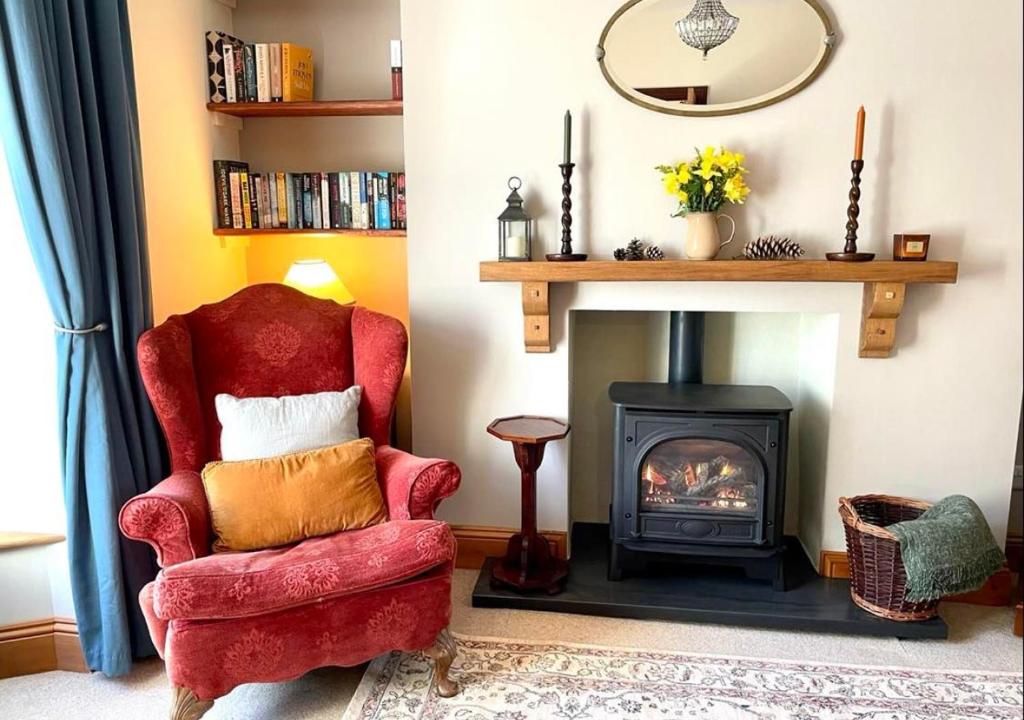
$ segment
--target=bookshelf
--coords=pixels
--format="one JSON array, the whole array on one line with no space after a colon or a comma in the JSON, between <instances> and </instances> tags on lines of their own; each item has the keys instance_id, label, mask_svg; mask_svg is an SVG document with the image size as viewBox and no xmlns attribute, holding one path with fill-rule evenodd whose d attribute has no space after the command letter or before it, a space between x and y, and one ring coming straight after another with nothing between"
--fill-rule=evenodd
<instances>
[{"instance_id":1,"label":"bookshelf","mask_svg":"<svg viewBox=\"0 0 1024 720\"><path fill-rule=\"evenodd\" d=\"M398 100L322 100L309 102L235 103L207 103L208 110L242 118L256 118L261 117L276 118L299 117L359 117L382 116L399 116L403 114L403 102Z\"/></svg>"},{"instance_id":2,"label":"bookshelf","mask_svg":"<svg viewBox=\"0 0 1024 720\"><path fill-rule=\"evenodd\" d=\"M387 180L374 185L374 192L389 194L392 206L400 190L389 189L404 166L403 102L392 98L390 42L401 36L399 0L303 0L302 4L282 3L278 0L247 0L230 8L231 21L219 29L247 43L287 42L311 50L314 69L314 99L308 101L272 102L203 102L214 127L226 130L218 136L222 149L215 149L215 158L244 161L252 183L263 183L264 189L252 203L281 202L272 189L266 201L267 173L284 172L299 182L299 175L323 173L332 174L332 221L336 224L361 224L333 220L337 183L334 173L352 171L388 173ZM370 202L370 230L362 229L293 227L241 228L238 221L225 221L222 210L214 219L213 235L221 238L272 235L298 236L303 231L328 239L348 235L405 238L404 230L374 230L373 201ZM215 172L215 197L222 208L224 167ZM342 176L342 215L347 212L344 198L350 193L347 181ZM312 188L314 211L319 193ZM262 224L272 225L261 212Z\"/></svg>"}]
</instances>

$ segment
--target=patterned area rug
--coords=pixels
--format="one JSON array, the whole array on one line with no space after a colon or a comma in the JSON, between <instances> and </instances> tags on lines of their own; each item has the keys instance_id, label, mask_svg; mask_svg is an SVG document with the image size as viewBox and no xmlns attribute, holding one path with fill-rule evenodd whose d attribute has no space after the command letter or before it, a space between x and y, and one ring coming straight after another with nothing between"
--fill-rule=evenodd
<instances>
[{"instance_id":1,"label":"patterned area rug","mask_svg":"<svg viewBox=\"0 0 1024 720\"><path fill-rule=\"evenodd\" d=\"M696 718L726 720L1021 720L1024 697L1021 674L937 671L831 665L626 650L562 644L528 644L492 639L457 637L459 652L451 674L462 686L462 693L445 701L432 692L431 662L419 654L394 653L377 659L369 667L342 720L602 720L626 718L637 720Z\"/></svg>"}]
</instances>

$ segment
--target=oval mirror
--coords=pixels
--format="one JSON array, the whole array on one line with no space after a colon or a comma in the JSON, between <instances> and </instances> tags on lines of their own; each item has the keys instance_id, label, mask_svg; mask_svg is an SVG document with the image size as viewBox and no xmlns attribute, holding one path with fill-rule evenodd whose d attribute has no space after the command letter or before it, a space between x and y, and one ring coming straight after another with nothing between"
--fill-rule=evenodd
<instances>
[{"instance_id":1,"label":"oval mirror","mask_svg":"<svg viewBox=\"0 0 1024 720\"><path fill-rule=\"evenodd\" d=\"M830 19L817 0L630 0L614 14L603 30L596 52L603 75L617 92L630 101L654 111L687 116L728 115L757 109L783 100L807 86L827 65L835 37Z\"/></svg>"}]
</instances>

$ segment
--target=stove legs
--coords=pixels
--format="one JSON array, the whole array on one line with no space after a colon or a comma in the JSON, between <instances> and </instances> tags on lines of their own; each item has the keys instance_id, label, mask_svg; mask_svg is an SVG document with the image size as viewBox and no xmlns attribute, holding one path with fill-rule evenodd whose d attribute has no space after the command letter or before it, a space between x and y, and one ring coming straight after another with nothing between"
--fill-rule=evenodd
<instances>
[{"instance_id":1,"label":"stove legs","mask_svg":"<svg viewBox=\"0 0 1024 720\"><path fill-rule=\"evenodd\" d=\"M630 552L621 546L613 542L610 547L608 567L608 577L609 581L617 582L623 579Z\"/></svg>"}]
</instances>

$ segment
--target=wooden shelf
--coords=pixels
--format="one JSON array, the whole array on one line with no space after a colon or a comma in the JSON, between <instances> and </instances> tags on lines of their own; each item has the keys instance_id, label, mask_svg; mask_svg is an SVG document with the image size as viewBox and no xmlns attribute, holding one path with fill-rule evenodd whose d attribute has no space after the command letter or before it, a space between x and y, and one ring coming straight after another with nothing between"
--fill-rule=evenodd
<instances>
[{"instance_id":1,"label":"wooden shelf","mask_svg":"<svg viewBox=\"0 0 1024 720\"><path fill-rule=\"evenodd\" d=\"M550 352L549 283L565 282L845 282L862 283L864 287L859 356L865 358L884 358L890 356L894 345L896 324L902 309L907 284L934 283L956 283L958 276L958 263L945 261L905 262L879 260L863 263L845 263L822 260L760 261L735 260L721 261L643 261L627 262L597 260L580 262L480 262L480 280L484 282L521 282L526 352Z\"/></svg>"},{"instance_id":2,"label":"wooden shelf","mask_svg":"<svg viewBox=\"0 0 1024 720\"><path fill-rule=\"evenodd\" d=\"M274 235L319 235L397 237L406 237L407 230L377 230L355 229L291 229L285 228L251 229L215 228L212 233L216 236L233 236L240 237Z\"/></svg>"},{"instance_id":3,"label":"wooden shelf","mask_svg":"<svg viewBox=\"0 0 1024 720\"><path fill-rule=\"evenodd\" d=\"M609 281L677 281L872 282L925 283L956 283L959 266L954 262L901 262L880 260L864 263L846 263L821 260L765 261L732 260L707 261L665 260L661 261L628 261L598 260L579 262L480 262L480 281L558 282Z\"/></svg>"},{"instance_id":4,"label":"wooden shelf","mask_svg":"<svg viewBox=\"0 0 1024 720\"><path fill-rule=\"evenodd\" d=\"M355 116L399 116L403 114L403 100L338 100L333 101L238 103L207 103L207 109L211 111L239 117L332 117Z\"/></svg>"}]
</instances>

